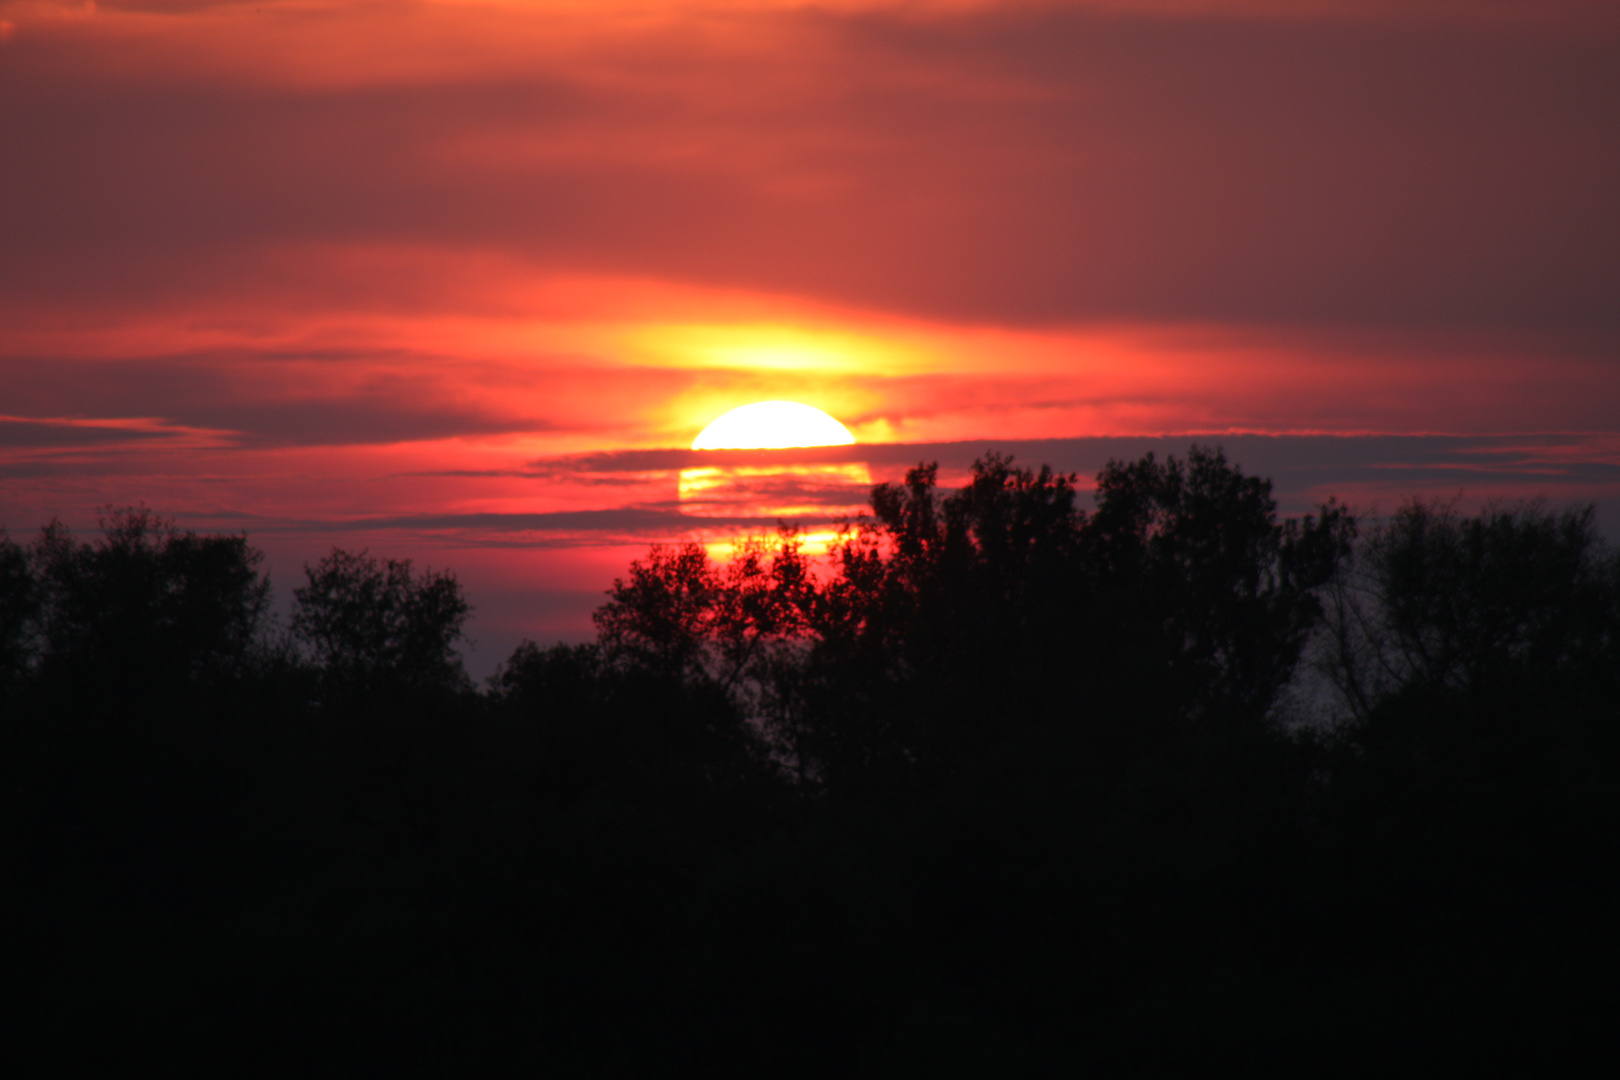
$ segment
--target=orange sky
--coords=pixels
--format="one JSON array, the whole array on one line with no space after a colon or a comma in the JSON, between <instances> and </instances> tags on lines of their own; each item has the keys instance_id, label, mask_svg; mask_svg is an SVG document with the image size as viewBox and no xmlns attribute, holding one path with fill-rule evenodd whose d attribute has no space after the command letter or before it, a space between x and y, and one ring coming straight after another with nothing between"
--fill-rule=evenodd
<instances>
[{"instance_id":1,"label":"orange sky","mask_svg":"<svg viewBox=\"0 0 1620 1080\"><path fill-rule=\"evenodd\" d=\"M1315 439L1253 444L1300 499L1335 485L1370 502L1417 490L1585 498L1620 506L1620 79L1620 9L1611 3L1403 2L745 2L0 2L0 522L23 536L52 516L93 526L96 506L141 501L196 528L242 528L271 550L278 581L335 541L455 565L476 588L491 642L580 628L589 600L646 541L682 533L677 460L611 457L682 446L721 411L756 399L796 399L831 411L867 446L929 444L1081 439L1290 434ZM870 462L874 479L897 475L909 452L896 446ZM1097 442L1050 446L1077 468Z\"/></svg>"}]
</instances>

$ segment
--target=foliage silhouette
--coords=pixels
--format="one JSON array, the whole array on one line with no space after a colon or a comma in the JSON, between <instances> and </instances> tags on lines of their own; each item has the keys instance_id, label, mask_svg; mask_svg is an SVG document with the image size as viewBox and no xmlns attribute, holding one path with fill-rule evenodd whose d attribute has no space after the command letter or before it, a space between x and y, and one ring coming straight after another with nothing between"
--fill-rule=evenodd
<instances>
[{"instance_id":1,"label":"foliage silhouette","mask_svg":"<svg viewBox=\"0 0 1620 1080\"><path fill-rule=\"evenodd\" d=\"M1108 709L1164 720L1200 717L1263 723L1321 612L1315 592L1331 576L1354 536L1354 520L1337 506L1297 521L1277 522L1268 482L1243 476L1219 454L1194 447L1187 461L1112 463L1097 480L1098 511L1089 516L1075 507L1075 477L1020 469L996 454L980 460L962 491L940 498L934 465L912 469L902 485L879 485L872 494L873 517L857 523L837 553L836 577L803 610L812 647L797 679L798 698L779 689L772 701L792 735L794 758L814 763L811 772L834 786L893 786L901 778L947 777L999 741L1051 724L1088 727L1096 748L1119 733L1099 730L1126 717L1104 717L1076 701L1078 687L1129 687L1129 702L1105 699Z\"/></svg>"},{"instance_id":2,"label":"foliage silhouette","mask_svg":"<svg viewBox=\"0 0 1620 1080\"><path fill-rule=\"evenodd\" d=\"M1611 914L1620 895L1620 559L1594 533L1590 512L1409 504L1387 521L1359 522L1337 504L1281 521L1266 482L1195 446L1186 457L1109 463L1084 509L1078 479L987 454L959 490L944 493L928 464L885 486L819 566L790 528L715 562L701 546L655 547L612 586L588 644L522 645L481 692L470 687L455 651L470 610L453 575L339 550L306 571L286 633L270 618L261 558L241 537L182 533L143 510L110 512L90 543L54 524L26 547L0 535L0 770L16 844L18 1026L32 1035L19 1073L151 1075L232 1070L613 1076L1287 1075L1313 1072L1567 1070L1589 1055L1610 1022L1599 985L1620 957Z\"/></svg>"},{"instance_id":3,"label":"foliage silhouette","mask_svg":"<svg viewBox=\"0 0 1620 1080\"><path fill-rule=\"evenodd\" d=\"M815 591L797 534L785 528L774 546L756 538L740 543L725 568L716 568L701 544L688 544L675 548L654 545L646 560L632 562L628 579L616 579L606 602L593 616L601 645L611 662L671 678L713 683L723 692L730 692L776 648L801 633Z\"/></svg>"},{"instance_id":4,"label":"foliage silhouette","mask_svg":"<svg viewBox=\"0 0 1620 1080\"><path fill-rule=\"evenodd\" d=\"M1620 643L1613 620L1620 587L1620 561L1598 539L1591 507L1554 514L1537 505L1512 509L1490 508L1476 517L1465 519L1448 506L1412 502L1365 538L1354 567L1339 576L1329 594L1332 607L1329 642L1319 659L1350 712L1363 720L1378 703L1400 694L1442 691L1485 694L1501 683L1537 684L1620 672Z\"/></svg>"},{"instance_id":5,"label":"foliage silhouette","mask_svg":"<svg viewBox=\"0 0 1620 1080\"><path fill-rule=\"evenodd\" d=\"M267 624L269 585L259 568L263 557L238 536L202 536L180 531L143 508L111 510L102 519L102 538L92 543L78 543L58 521L48 525L26 554L32 585L24 580L14 546L4 554L11 595L11 640L31 643L42 679L82 690L101 687L118 694L193 683L212 684L241 676L252 662Z\"/></svg>"},{"instance_id":6,"label":"foliage silhouette","mask_svg":"<svg viewBox=\"0 0 1620 1080\"><path fill-rule=\"evenodd\" d=\"M1097 510L1085 530L1086 563L1114 618L1131 619L1132 635L1113 637L1143 658L1155 656L1163 668L1151 677L1180 691L1179 711L1190 716L1263 716L1291 676L1302 649L1322 612L1317 593L1349 551L1356 525L1349 513L1331 503L1314 515L1278 524L1268 482L1227 466L1223 453L1193 447L1184 466L1172 457L1160 466L1151 454L1135 464L1110 463L1097 478Z\"/></svg>"},{"instance_id":7,"label":"foliage silhouette","mask_svg":"<svg viewBox=\"0 0 1620 1080\"><path fill-rule=\"evenodd\" d=\"M317 566L305 566L307 584L294 591L296 603L291 626L293 637L308 650L329 694L352 699L383 695L395 700L407 695L455 693L470 687L456 646L471 610L452 572L413 572L411 560L380 562L365 552L353 553L336 547Z\"/></svg>"},{"instance_id":8,"label":"foliage silhouette","mask_svg":"<svg viewBox=\"0 0 1620 1080\"><path fill-rule=\"evenodd\" d=\"M0 527L0 702L14 691L32 666L35 647L33 628L38 616L38 587L29 567L26 552Z\"/></svg>"},{"instance_id":9,"label":"foliage silhouette","mask_svg":"<svg viewBox=\"0 0 1620 1080\"><path fill-rule=\"evenodd\" d=\"M1383 950L1464 971L1488 948L1494 970L1474 976L1486 987L1544 969L1546 956L1579 957L1617 891L1612 859L1620 824L1614 781L1620 746L1620 558L1596 537L1590 508L1553 513L1535 504L1462 516L1448 505L1412 502L1369 531L1351 563L1327 591L1329 616L1316 661L1339 695L1344 721L1336 757L1329 834L1344 890L1381 915L1361 921ZM1592 1003L1551 994L1535 1007L1586 1010Z\"/></svg>"}]
</instances>

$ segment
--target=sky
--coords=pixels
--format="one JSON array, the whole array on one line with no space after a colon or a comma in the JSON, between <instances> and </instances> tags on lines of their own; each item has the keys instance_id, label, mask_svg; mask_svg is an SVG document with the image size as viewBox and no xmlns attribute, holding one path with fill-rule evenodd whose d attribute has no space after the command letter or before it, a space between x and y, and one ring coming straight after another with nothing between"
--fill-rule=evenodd
<instances>
[{"instance_id":1,"label":"sky","mask_svg":"<svg viewBox=\"0 0 1620 1080\"><path fill-rule=\"evenodd\" d=\"M1219 444L1248 471L1272 476L1287 513L1334 495L1370 511L1408 499L1595 501L1608 535L1620 535L1620 4L1571 0L1262 0L523 2L278 0L73 3L0 0L0 521L20 540L54 517L88 531L107 506L143 504L189 529L247 531L284 594L334 544L456 569L476 607L470 668L485 674L522 638L582 638L610 580L653 541L720 540L789 515L815 531L915 462L935 459L951 483L987 448L1091 476L1109 458ZM708 456L683 448L730 407L777 398L827 410L858 438L838 451Z\"/></svg>"}]
</instances>

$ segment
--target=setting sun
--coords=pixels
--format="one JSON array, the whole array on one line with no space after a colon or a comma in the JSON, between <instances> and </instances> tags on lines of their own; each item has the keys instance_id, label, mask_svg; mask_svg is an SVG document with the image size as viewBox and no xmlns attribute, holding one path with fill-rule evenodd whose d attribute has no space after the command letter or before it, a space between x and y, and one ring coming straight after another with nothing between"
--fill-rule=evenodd
<instances>
[{"instance_id":1,"label":"setting sun","mask_svg":"<svg viewBox=\"0 0 1620 1080\"><path fill-rule=\"evenodd\" d=\"M853 444L856 440L844 425L822 410L795 402L765 401L739 407L729 411L705 427L691 445L694 450L725 449L766 449L844 445Z\"/></svg>"}]
</instances>

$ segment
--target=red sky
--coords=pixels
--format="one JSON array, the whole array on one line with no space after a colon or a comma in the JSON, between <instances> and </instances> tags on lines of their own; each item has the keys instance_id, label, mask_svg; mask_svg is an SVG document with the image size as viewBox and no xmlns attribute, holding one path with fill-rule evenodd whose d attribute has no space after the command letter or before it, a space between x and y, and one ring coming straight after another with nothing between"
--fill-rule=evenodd
<instances>
[{"instance_id":1,"label":"red sky","mask_svg":"<svg viewBox=\"0 0 1620 1080\"><path fill-rule=\"evenodd\" d=\"M1299 505L1331 488L1371 504L1413 492L1598 499L1613 520L1620 478L1620 4L1476 0L969 2L170 2L70 4L0 0L0 521L21 537L52 516L93 527L97 506L141 501L193 528L241 528L270 552L281 584L333 542L457 567L480 605L487 650L526 634L574 633L607 580L648 541L693 532L674 493L682 459L623 455L686 445L706 421L738 403L783 397L823 407L872 444L1029 444L1024 453L1091 469L1097 448L1184 447L1189 433L1247 448ZM927 452L964 466L968 450L893 446L866 455L878 480ZM1311 436L1259 444L1234 433Z\"/></svg>"}]
</instances>

